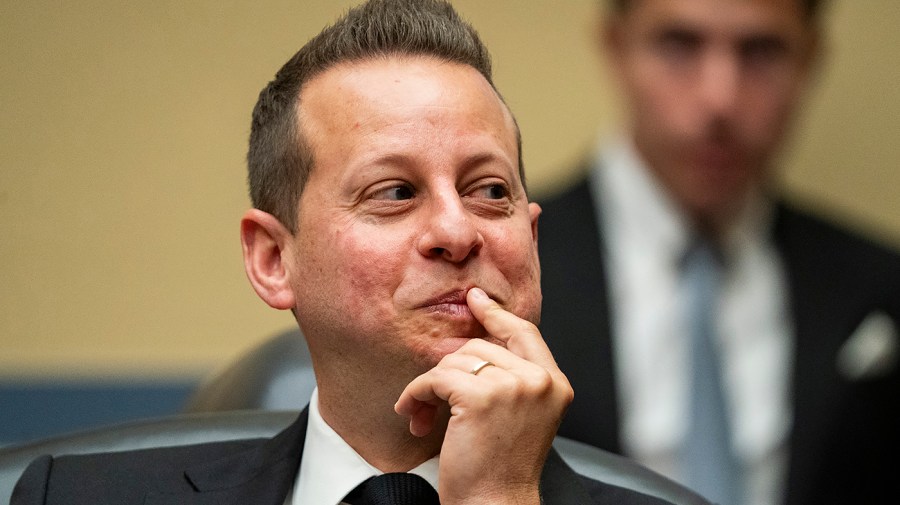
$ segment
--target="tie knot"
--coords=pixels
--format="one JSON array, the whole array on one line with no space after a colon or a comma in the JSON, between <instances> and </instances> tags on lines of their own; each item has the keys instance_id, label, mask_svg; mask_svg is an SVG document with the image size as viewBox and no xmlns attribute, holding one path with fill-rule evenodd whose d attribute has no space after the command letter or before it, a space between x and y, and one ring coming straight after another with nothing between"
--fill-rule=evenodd
<instances>
[{"instance_id":1,"label":"tie knot","mask_svg":"<svg viewBox=\"0 0 900 505\"><path fill-rule=\"evenodd\" d=\"M681 257L681 263L683 268L690 268L691 265L699 263L717 267L723 266L725 262L723 251L718 245L711 241L706 239L695 239L685 248Z\"/></svg>"},{"instance_id":2,"label":"tie knot","mask_svg":"<svg viewBox=\"0 0 900 505\"><path fill-rule=\"evenodd\" d=\"M705 297L712 296L716 289L720 278L724 274L725 264L725 258L719 248L707 241L696 241L683 253L680 266L682 279L689 291L698 294L702 293Z\"/></svg>"},{"instance_id":3,"label":"tie knot","mask_svg":"<svg viewBox=\"0 0 900 505\"><path fill-rule=\"evenodd\" d=\"M352 505L439 505L439 497L434 488L422 477L414 474L406 473L388 473L369 478L358 486L344 500Z\"/></svg>"}]
</instances>

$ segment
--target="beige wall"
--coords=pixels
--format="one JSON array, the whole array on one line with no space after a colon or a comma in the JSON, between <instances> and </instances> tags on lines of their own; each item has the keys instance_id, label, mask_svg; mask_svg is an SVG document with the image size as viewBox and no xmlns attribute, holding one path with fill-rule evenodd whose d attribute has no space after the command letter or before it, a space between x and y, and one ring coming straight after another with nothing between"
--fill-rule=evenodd
<instances>
[{"instance_id":1,"label":"beige wall","mask_svg":"<svg viewBox=\"0 0 900 505\"><path fill-rule=\"evenodd\" d=\"M293 322L288 313L276 313L255 298L242 273L237 223L246 206L243 163L249 114L259 89L296 48L353 1L222 2L209 0L140 2L101 1L61 2L36 0L0 2L0 345L0 375L198 375ZM898 59L900 12L894 0L840 1L831 11L832 51L785 164L786 182L792 190L816 202L832 202L840 215L893 239L900 237L900 175L896 169L900 156L900 66ZM480 30L494 53L498 85L518 115L524 133L526 161L533 190L539 194L572 174L566 168L586 151L598 132L612 129L616 101L590 44L595 0L458 0L456 5Z\"/></svg>"}]
</instances>

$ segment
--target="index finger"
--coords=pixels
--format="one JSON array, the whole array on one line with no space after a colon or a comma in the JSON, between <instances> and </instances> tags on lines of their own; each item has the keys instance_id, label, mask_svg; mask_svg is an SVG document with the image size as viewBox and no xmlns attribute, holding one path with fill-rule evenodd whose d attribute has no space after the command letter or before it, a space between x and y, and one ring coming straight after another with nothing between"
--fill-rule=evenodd
<instances>
[{"instance_id":1,"label":"index finger","mask_svg":"<svg viewBox=\"0 0 900 505\"><path fill-rule=\"evenodd\" d=\"M527 360L546 367L550 365L556 368L556 364L537 327L532 323L519 317L503 308L493 300L481 288L473 287L467 293L467 303L471 312L484 327L491 336L503 342L509 351Z\"/></svg>"}]
</instances>

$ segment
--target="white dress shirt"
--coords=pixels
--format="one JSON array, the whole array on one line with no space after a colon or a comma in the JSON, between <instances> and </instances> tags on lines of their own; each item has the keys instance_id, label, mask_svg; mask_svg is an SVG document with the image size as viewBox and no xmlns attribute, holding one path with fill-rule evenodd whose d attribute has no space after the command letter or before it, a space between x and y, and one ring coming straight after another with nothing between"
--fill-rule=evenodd
<instances>
[{"instance_id":1,"label":"white dress shirt","mask_svg":"<svg viewBox=\"0 0 900 505\"><path fill-rule=\"evenodd\" d=\"M322 418L318 406L317 388L313 393L309 406L309 417L301 463L292 493L288 495L285 505L340 505L344 497L366 479L384 473L368 463L331 428ZM409 471L425 478L436 490L438 483L439 457L435 457Z\"/></svg>"},{"instance_id":2,"label":"white dress shirt","mask_svg":"<svg viewBox=\"0 0 900 505\"><path fill-rule=\"evenodd\" d=\"M678 480L677 453L687 431L690 357L686 354L688 344L685 297L680 295L678 264L693 236L688 221L649 172L630 142L619 141L601 148L591 176L591 190L599 203L598 213L603 232L611 299L611 320L621 420L620 428L625 452L652 469ZM722 242L726 266L717 322L723 374L736 453L745 471L744 483L747 493L744 505L770 505L780 503L786 474L787 439L792 417L789 396L789 365L792 356L791 325L786 296L786 278L780 258L771 239L772 205L766 198L754 194Z\"/></svg>"}]
</instances>

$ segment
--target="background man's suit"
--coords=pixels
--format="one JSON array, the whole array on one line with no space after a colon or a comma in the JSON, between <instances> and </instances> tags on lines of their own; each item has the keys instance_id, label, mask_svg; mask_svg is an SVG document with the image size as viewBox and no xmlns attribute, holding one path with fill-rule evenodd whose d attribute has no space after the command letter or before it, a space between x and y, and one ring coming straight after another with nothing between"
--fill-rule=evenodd
<instances>
[{"instance_id":1,"label":"background man's suit","mask_svg":"<svg viewBox=\"0 0 900 505\"><path fill-rule=\"evenodd\" d=\"M12 505L63 504L119 505L130 503L152 505L196 504L223 505L235 504L282 505L299 469L308 417L305 409L292 425L273 438L211 443L178 447L132 451L115 454L73 456L54 458L45 455L32 463L20 479L11 501ZM544 504L614 504L661 505L667 502L621 488L597 482L578 475L551 449L542 475L541 484Z\"/></svg>"},{"instance_id":2,"label":"background man's suit","mask_svg":"<svg viewBox=\"0 0 900 505\"><path fill-rule=\"evenodd\" d=\"M795 425L790 437L790 457L786 504L838 503L886 503L900 494L895 459L900 453L900 373L896 367L852 380L842 376L836 363L840 349L868 315L882 313L900 327L900 256L786 205L778 205L774 238L788 274L790 308L794 322L794 356L791 386ZM539 247L542 270L543 305L541 330L562 370L566 373L576 393L559 434L615 452L621 452L615 370L610 332L610 310L601 236L588 183L584 180L542 204Z\"/></svg>"}]
</instances>

